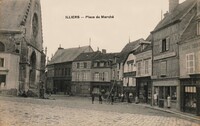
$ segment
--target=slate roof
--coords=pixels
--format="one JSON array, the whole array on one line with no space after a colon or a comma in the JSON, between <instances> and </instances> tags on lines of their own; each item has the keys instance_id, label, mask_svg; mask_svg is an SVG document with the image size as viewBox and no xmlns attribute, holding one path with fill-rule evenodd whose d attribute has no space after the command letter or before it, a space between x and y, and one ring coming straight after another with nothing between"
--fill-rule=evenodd
<instances>
[{"instance_id":1,"label":"slate roof","mask_svg":"<svg viewBox=\"0 0 200 126\"><path fill-rule=\"evenodd\" d=\"M20 30L19 27L24 18L25 15L30 2L29 0L0 0L0 30L9 30L7 31L12 30L10 31L16 30Z\"/></svg>"},{"instance_id":2,"label":"slate roof","mask_svg":"<svg viewBox=\"0 0 200 126\"><path fill-rule=\"evenodd\" d=\"M81 53L77 58L76 57L74 61L89 61L94 59L97 55L101 53L102 52L98 51L96 52L91 52Z\"/></svg>"},{"instance_id":3,"label":"slate roof","mask_svg":"<svg viewBox=\"0 0 200 126\"><path fill-rule=\"evenodd\" d=\"M91 48L91 51L93 51L91 47L89 46L81 46L83 47L71 48L65 49L59 48L56 52L54 56L53 56L51 60L48 64L49 65L54 64L67 62L71 62L77 58L77 56L78 56L82 53Z\"/></svg>"},{"instance_id":4,"label":"slate roof","mask_svg":"<svg viewBox=\"0 0 200 126\"><path fill-rule=\"evenodd\" d=\"M141 46L134 51L134 54L138 54L144 52L151 50L152 50L152 46L153 45L150 44L146 45L144 49L141 48L143 47Z\"/></svg>"},{"instance_id":5,"label":"slate roof","mask_svg":"<svg viewBox=\"0 0 200 126\"><path fill-rule=\"evenodd\" d=\"M107 61L112 60L116 57L117 57L119 53L104 53L106 54L102 53L99 53L94 59L94 61Z\"/></svg>"},{"instance_id":6,"label":"slate roof","mask_svg":"<svg viewBox=\"0 0 200 126\"><path fill-rule=\"evenodd\" d=\"M116 61L119 63L123 62L127 59L126 58L130 52L131 52L138 47L139 47L139 43L142 41L144 41L144 39L140 38L142 39L139 39L135 41L131 42L127 44L126 45L122 50L119 55L119 59Z\"/></svg>"},{"instance_id":7,"label":"slate roof","mask_svg":"<svg viewBox=\"0 0 200 126\"><path fill-rule=\"evenodd\" d=\"M187 40L197 37L197 24L196 17L194 17L191 21L190 23L184 32L181 37L181 41L178 43L183 43Z\"/></svg>"},{"instance_id":8,"label":"slate roof","mask_svg":"<svg viewBox=\"0 0 200 126\"><path fill-rule=\"evenodd\" d=\"M158 31L162 29L163 28L167 27L171 24L176 23L174 22L179 22L191 8L195 5L196 1L197 0L187 0L177 6L172 12L167 14L163 20L161 20L152 32Z\"/></svg>"}]
</instances>

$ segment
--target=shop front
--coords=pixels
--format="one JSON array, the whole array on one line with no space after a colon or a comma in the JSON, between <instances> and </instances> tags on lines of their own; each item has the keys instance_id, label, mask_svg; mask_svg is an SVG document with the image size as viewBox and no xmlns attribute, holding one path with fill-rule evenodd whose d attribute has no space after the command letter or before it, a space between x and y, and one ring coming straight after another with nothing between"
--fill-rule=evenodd
<instances>
[{"instance_id":1,"label":"shop front","mask_svg":"<svg viewBox=\"0 0 200 126\"><path fill-rule=\"evenodd\" d=\"M181 95L182 99L181 104L181 111L193 114L200 115L200 78L189 78L187 79L181 79Z\"/></svg>"},{"instance_id":2,"label":"shop front","mask_svg":"<svg viewBox=\"0 0 200 126\"><path fill-rule=\"evenodd\" d=\"M104 98L108 98L107 97L109 94L111 89L111 85L112 86L110 82L91 82L91 86L90 90L91 88L91 93L96 94L94 95L99 95L101 93Z\"/></svg>"},{"instance_id":3,"label":"shop front","mask_svg":"<svg viewBox=\"0 0 200 126\"><path fill-rule=\"evenodd\" d=\"M154 81L153 84L153 88L152 93L154 93L153 96L153 105L155 105L161 108L166 108L179 110L180 108L179 97L180 91L179 81L175 80L166 80L164 81Z\"/></svg>"},{"instance_id":4,"label":"shop front","mask_svg":"<svg viewBox=\"0 0 200 126\"><path fill-rule=\"evenodd\" d=\"M136 86L137 94L138 98L141 103L146 103L151 104L151 95L152 97L151 90L152 90L151 85L151 78L149 77L139 77L141 78L136 78Z\"/></svg>"}]
</instances>

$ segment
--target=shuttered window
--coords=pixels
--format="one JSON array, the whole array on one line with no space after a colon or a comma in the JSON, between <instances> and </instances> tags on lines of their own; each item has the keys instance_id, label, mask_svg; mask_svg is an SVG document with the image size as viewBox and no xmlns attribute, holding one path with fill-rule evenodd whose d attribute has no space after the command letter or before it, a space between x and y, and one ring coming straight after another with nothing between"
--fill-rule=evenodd
<instances>
[{"instance_id":1,"label":"shuttered window","mask_svg":"<svg viewBox=\"0 0 200 126\"><path fill-rule=\"evenodd\" d=\"M161 40L159 44L160 52L164 52L169 50L170 44L170 38L168 37L166 38Z\"/></svg>"},{"instance_id":2,"label":"shuttered window","mask_svg":"<svg viewBox=\"0 0 200 126\"><path fill-rule=\"evenodd\" d=\"M186 54L186 65L187 73L190 74L194 73L195 69L195 64L194 53L189 53L191 54Z\"/></svg>"},{"instance_id":3,"label":"shuttered window","mask_svg":"<svg viewBox=\"0 0 200 126\"><path fill-rule=\"evenodd\" d=\"M167 62L166 61L162 61L160 65L160 68L161 76L166 76L167 70Z\"/></svg>"}]
</instances>

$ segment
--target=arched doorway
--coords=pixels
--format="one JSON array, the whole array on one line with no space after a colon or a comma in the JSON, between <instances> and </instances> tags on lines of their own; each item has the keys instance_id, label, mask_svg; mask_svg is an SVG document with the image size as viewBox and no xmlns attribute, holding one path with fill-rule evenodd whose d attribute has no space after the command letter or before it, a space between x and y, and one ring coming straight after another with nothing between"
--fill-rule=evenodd
<instances>
[{"instance_id":1,"label":"arched doorway","mask_svg":"<svg viewBox=\"0 0 200 126\"><path fill-rule=\"evenodd\" d=\"M34 87L36 78L36 53L34 52L32 52L30 59L30 66L29 79L30 87Z\"/></svg>"}]
</instances>

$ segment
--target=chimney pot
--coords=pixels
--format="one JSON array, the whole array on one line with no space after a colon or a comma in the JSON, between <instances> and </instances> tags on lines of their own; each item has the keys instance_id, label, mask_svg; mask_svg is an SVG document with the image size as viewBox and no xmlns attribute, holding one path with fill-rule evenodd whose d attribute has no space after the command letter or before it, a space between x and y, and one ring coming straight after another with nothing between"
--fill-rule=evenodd
<instances>
[{"instance_id":1,"label":"chimney pot","mask_svg":"<svg viewBox=\"0 0 200 126\"><path fill-rule=\"evenodd\" d=\"M102 49L102 53L105 54L106 54L106 49Z\"/></svg>"}]
</instances>

